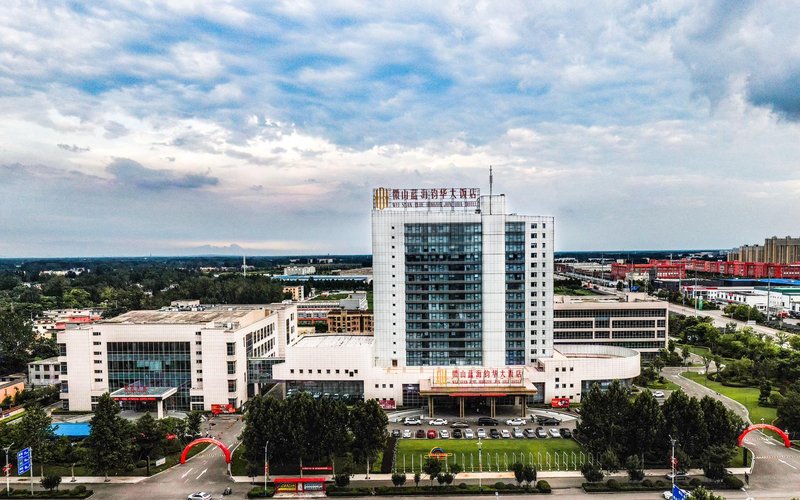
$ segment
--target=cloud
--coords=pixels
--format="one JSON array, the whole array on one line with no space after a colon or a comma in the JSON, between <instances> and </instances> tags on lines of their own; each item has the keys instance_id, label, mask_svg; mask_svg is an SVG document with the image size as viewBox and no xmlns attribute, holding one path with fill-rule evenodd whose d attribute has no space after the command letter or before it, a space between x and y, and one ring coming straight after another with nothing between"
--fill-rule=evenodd
<instances>
[{"instance_id":1,"label":"cloud","mask_svg":"<svg viewBox=\"0 0 800 500\"><path fill-rule=\"evenodd\" d=\"M92 149L88 147L80 147L76 145L60 144L62 143L58 144L57 143L57 147L63 150L75 153L89 152Z\"/></svg>"},{"instance_id":2,"label":"cloud","mask_svg":"<svg viewBox=\"0 0 800 500\"><path fill-rule=\"evenodd\" d=\"M107 139L114 139L118 138L123 137L129 133L129 129L122 124L114 121L110 121L104 126L105 132L104 137Z\"/></svg>"},{"instance_id":3,"label":"cloud","mask_svg":"<svg viewBox=\"0 0 800 500\"><path fill-rule=\"evenodd\" d=\"M148 190L185 189L196 189L211 186L215 186L219 183L219 179L205 174L180 174L167 170L149 169L132 160L124 158L118 158L106 167L106 171L113 176L118 183Z\"/></svg>"}]
</instances>

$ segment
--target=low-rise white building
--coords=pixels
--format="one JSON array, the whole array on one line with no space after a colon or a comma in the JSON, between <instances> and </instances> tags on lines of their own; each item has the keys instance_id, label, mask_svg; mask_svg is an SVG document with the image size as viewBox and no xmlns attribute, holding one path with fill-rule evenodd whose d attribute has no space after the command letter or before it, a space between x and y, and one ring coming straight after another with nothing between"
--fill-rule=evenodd
<instances>
[{"instance_id":1,"label":"low-rise white building","mask_svg":"<svg viewBox=\"0 0 800 500\"><path fill-rule=\"evenodd\" d=\"M64 410L91 410L100 396L108 392L126 408L156 410L161 414L164 409L187 410L210 410L212 405L231 405L238 407L259 389L258 385L265 380L249 380L250 364L253 360L275 359L282 357L286 346L296 338L296 308L291 302L267 305L244 305L194 306L190 308L166 308L162 310L134 311L90 325L81 326L58 333L61 394Z\"/></svg>"},{"instance_id":2,"label":"low-rise white building","mask_svg":"<svg viewBox=\"0 0 800 500\"><path fill-rule=\"evenodd\" d=\"M33 361L28 363L28 386L33 388L60 384L60 363L58 357L54 357L41 360Z\"/></svg>"}]
</instances>

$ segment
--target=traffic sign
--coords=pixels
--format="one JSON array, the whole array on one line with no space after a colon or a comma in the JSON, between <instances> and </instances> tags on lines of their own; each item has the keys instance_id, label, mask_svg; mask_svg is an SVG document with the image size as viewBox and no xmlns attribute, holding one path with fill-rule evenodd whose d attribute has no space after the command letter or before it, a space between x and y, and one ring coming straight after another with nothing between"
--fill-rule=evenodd
<instances>
[{"instance_id":1,"label":"traffic sign","mask_svg":"<svg viewBox=\"0 0 800 500\"><path fill-rule=\"evenodd\" d=\"M687 498L687 492L676 485L673 485L672 492L672 500L683 500Z\"/></svg>"},{"instance_id":2,"label":"traffic sign","mask_svg":"<svg viewBox=\"0 0 800 500\"><path fill-rule=\"evenodd\" d=\"M29 447L22 450L17 453L17 461L18 475L22 475L30 471L32 467L31 448Z\"/></svg>"}]
</instances>

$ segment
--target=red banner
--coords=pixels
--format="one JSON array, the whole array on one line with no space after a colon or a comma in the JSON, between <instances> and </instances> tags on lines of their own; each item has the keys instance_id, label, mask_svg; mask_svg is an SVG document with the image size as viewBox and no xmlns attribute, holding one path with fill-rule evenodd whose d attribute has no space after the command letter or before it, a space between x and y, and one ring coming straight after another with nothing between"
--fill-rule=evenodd
<instances>
[{"instance_id":1,"label":"red banner","mask_svg":"<svg viewBox=\"0 0 800 500\"><path fill-rule=\"evenodd\" d=\"M570 406L570 399L568 398L552 398L551 403L551 407L554 408L569 408Z\"/></svg>"},{"instance_id":2,"label":"red banner","mask_svg":"<svg viewBox=\"0 0 800 500\"><path fill-rule=\"evenodd\" d=\"M396 401L392 400L382 399L379 401L379 405L382 409L387 410L392 410L396 409Z\"/></svg>"}]
</instances>

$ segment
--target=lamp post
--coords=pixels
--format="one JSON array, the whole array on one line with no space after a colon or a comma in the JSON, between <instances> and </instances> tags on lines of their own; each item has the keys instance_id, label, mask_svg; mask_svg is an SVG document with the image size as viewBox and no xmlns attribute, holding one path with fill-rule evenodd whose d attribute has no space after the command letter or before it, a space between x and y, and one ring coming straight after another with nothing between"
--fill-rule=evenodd
<instances>
[{"instance_id":1,"label":"lamp post","mask_svg":"<svg viewBox=\"0 0 800 500\"><path fill-rule=\"evenodd\" d=\"M477 444L479 455L479 489L482 493L482 447L483 443L479 437Z\"/></svg>"},{"instance_id":2,"label":"lamp post","mask_svg":"<svg viewBox=\"0 0 800 500\"><path fill-rule=\"evenodd\" d=\"M267 487L267 482L269 478L269 473L268 450L268 439L265 443L264 454L265 472L264 470L265 475L264 484L264 490L266 493Z\"/></svg>"},{"instance_id":3,"label":"lamp post","mask_svg":"<svg viewBox=\"0 0 800 500\"><path fill-rule=\"evenodd\" d=\"M11 496L10 495L10 480L9 478L11 469L9 459L9 452L14 443L12 442L10 445L4 448L6 460L5 461L5 469L6 481L7 495Z\"/></svg>"},{"instance_id":4,"label":"lamp post","mask_svg":"<svg viewBox=\"0 0 800 500\"><path fill-rule=\"evenodd\" d=\"M669 437L671 442L671 476L672 476L671 480L673 489L674 491L676 471L675 466L675 444L676 440L670 435Z\"/></svg>"}]
</instances>

